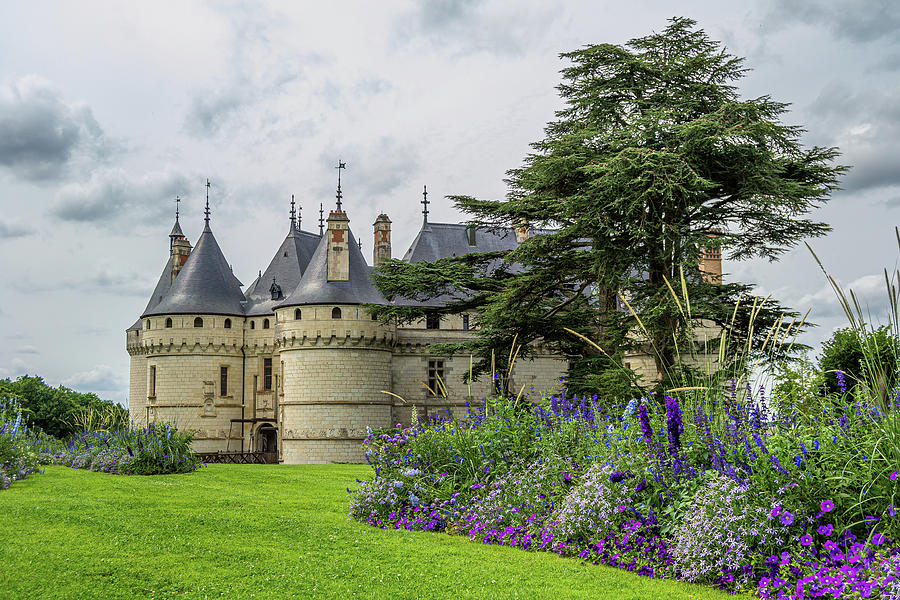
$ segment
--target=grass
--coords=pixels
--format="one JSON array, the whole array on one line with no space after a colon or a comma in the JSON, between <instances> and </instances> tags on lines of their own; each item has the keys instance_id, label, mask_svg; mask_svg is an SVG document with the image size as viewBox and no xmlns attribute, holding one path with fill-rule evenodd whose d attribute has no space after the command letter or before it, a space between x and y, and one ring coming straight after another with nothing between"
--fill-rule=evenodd
<instances>
[{"instance_id":1,"label":"grass","mask_svg":"<svg viewBox=\"0 0 900 600\"><path fill-rule=\"evenodd\" d=\"M189 475L119 476L57 466L19 482L0 494L0 598L238 598L604 598L631 599L732 597L718 591L687 584L651 579L550 554L483 545L450 535L379 530L347 519L346 488L355 486L355 478L370 475L367 465L289 466L211 465Z\"/></svg>"}]
</instances>

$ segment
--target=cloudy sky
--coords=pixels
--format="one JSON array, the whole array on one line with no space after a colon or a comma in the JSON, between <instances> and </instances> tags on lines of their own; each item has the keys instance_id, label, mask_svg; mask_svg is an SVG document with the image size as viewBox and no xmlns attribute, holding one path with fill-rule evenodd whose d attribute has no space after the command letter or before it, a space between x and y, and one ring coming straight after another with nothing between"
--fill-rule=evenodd
<instances>
[{"instance_id":1,"label":"cloudy sky","mask_svg":"<svg viewBox=\"0 0 900 600\"><path fill-rule=\"evenodd\" d=\"M563 65L557 54L591 43L620 43L664 27L673 10L670 2L597 2L438 0L431 2L160 2L126 3L77 1L0 3L0 307L0 378L29 374L125 403L128 369L124 330L137 319L167 258L175 195L183 197L181 222L192 243L200 234L205 179L211 179L212 228L235 272L247 285L268 262L287 231L290 194L301 204L304 229L315 230L319 203L333 204L336 160L347 162L343 188L351 225L370 257L374 216L383 211L393 219L395 257L403 254L418 229L422 185L429 187L433 221L462 220L442 197L451 193L502 199L504 171L518 166L560 103L555 91ZM882 268L896 268L898 253L894 230L900 208L900 8L893 0L854 1L796 0L739 3L712 1L678 2L678 15L691 17L753 69L739 86L747 98L767 94L793 105L786 121L806 126L805 143L840 146L843 163L853 166L829 204L815 215L834 226L830 236L810 241L830 272L874 307L883 304ZM805 340L816 345L844 320L806 247L790 252L781 262L724 263L729 278L753 283L821 324Z\"/></svg>"}]
</instances>

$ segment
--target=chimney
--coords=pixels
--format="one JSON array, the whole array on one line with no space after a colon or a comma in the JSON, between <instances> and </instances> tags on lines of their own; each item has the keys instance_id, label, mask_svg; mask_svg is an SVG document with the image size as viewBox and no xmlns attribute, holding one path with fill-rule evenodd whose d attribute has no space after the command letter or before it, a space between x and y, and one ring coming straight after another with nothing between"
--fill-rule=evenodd
<instances>
[{"instance_id":1,"label":"chimney","mask_svg":"<svg viewBox=\"0 0 900 600\"><path fill-rule=\"evenodd\" d=\"M705 280L709 283L722 283L722 271L721 248L714 243L700 246L699 266ZM708 235L712 239L719 237L716 233Z\"/></svg>"},{"instance_id":2,"label":"chimney","mask_svg":"<svg viewBox=\"0 0 900 600\"><path fill-rule=\"evenodd\" d=\"M386 214L382 213L376 219L373 225L374 231L373 265L377 267L387 262L392 258L391 235L391 221Z\"/></svg>"},{"instance_id":3,"label":"chimney","mask_svg":"<svg viewBox=\"0 0 900 600\"><path fill-rule=\"evenodd\" d=\"M191 244L184 236L173 238L171 246L172 267L171 278L173 282L187 260L191 252L192 248Z\"/></svg>"},{"instance_id":4,"label":"chimney","mask_svg":"<svg viewBox=\"0 0 900 600\"><path fill-rule=\"evenodd\" d=\"M333 210L329 214L327 221L327 281L349 281L349 220L345 212Z\"/></svg>"},{"instance_id":5,"label":"chimney","mask_svg":"<svg viewBox=\"0 0 900 600\"><path fill-rule=\"evenodd\" d=\"M517 243L520 244L529 239L530 235L529 227L527 223L523 223L515 228L515 235Z\"/></svg>"}]
</instances>

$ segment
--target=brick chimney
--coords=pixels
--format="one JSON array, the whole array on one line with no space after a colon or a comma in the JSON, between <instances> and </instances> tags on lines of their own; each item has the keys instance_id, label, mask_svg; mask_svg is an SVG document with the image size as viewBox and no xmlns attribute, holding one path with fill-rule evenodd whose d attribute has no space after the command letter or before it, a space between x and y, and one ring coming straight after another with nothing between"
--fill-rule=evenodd
<instances>
[{"instance_id":1,"label":"brick chimney","mask_svg":"<svg viewBox=\"0 0 900 600\"><path fill-rule=\"evenodd\" d=\"M327 221L327 281L349 281L349 220L345 212L333 210L329 214Z\"/></svg>"},{"instance_id":2,"label":"brick chimney","mask_svg":"<svg viewBox=\"0 0 900 600\"><path fill-rule=\"evenodd\" d=\"M172 268L171 277L171 282L175 279L187 260L191 252L192 248L191 244L184 236L173 238L171 245Z\"/></svg>"},{"instance_id":3,"label":"brick chimney","mask_svg":"<svg viewBox=\"0 0 900 600\"><path fill-rule=\"evenodd\" d=\"M374 231L373 265L376 267L387 262L392 258L391 235L391 221L386 214L382 213L376 219L373 225Z\"/></svg>"},{"instance_id":4,"label":"brick chimney","mask_svg":"<svg viewBox=\"0 0 900 600\"><path fill-rule=\"evenodd\" d=\"M520 244L527 240L530 236L530 232L529 227L527 223L522 223L515 228L515 235L517 243Z\"/></svg>"},{"instance_id":5,"label":"brick chimney","mask_svg":"<svg viewBox=\"0 0 900 600\"><path fill-rule=\"evenodd\" d=\"M721 249L713 244L708 245L703 245L700 247L699 266L705 280L709 283L722 283L722 270ZM708 237L715 239L718 235L712 234Z\"/></svg>"}]
</instances>

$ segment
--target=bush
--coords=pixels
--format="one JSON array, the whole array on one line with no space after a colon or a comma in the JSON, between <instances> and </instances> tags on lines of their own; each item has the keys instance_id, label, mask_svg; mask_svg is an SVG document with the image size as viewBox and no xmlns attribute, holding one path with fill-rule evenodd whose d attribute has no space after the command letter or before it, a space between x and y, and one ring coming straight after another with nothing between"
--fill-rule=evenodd
<instances>
[{"instance_id":1,"label":"bush","mask_svg":"<svg viewBox=\"0 0 900 600\"><path fill-rule=\"evenodd\" d=\"M838 329L823 345L819 366L825 376L825 384L829 393L836 394L848 392L853 393L861 380L878 383L880 387L891 390L897 386L897 368L900 355L900 343L888 325L872 329L850 328Z\"/></svg>"}]
</instances>

